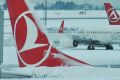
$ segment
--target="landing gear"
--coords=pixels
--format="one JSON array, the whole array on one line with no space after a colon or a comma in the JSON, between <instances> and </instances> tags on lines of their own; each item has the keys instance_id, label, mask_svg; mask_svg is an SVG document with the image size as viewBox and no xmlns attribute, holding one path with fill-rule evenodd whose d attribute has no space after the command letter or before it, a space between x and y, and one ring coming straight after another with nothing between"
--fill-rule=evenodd
<instances>
[{"instance_id":1,"label":"landing gear","mask_svg":"<svg viewBox=\"0 0 120 80\"><path fill-rule=\"evenodd\" d=\"M89 50L95 50L95 49L94 45L90 44L87 48Z\"/></svg>"},{"instance_id":2,"label":"landing gear","mask_svg":"<svg viewBox=\"0 0 120 80\"><path fill-rule=\"evenodd\" d=\"M106 50L113 50L113 46L111 44L107 44L109 45L106 45Z\"/></svg>"},{"instance_id":3,"label":"landing gear","mask_svg":"<svg viewBox=\"0 0 120 80\"><path fill-rule=\"evenodd\" d=\"M79 42L79 41L74 40L73 42L73 46L76 47L78 46Z\"/></svg>"},{"instance_id":4,"label":"landing gear","mask_svg":"<svg viewBox=\"0 0 120 80\"><path fill-rule=\"evenodd\" d=\"M89 44L89 47L88 45L87 50L95 50L95 47L106 47L106 50L113 50L113 46L110 44Z\"/></svg>"}]
</instances>

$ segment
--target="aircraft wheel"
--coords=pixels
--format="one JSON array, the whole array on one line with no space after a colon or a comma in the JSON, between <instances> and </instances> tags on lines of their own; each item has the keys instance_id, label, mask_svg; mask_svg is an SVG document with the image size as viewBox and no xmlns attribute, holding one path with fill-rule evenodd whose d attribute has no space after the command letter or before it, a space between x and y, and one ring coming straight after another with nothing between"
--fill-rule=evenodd
<instances>
[{"instance_id":1,"label":"aircraft wheel","mask_svg":"<svg viewBox=\"0 0 120 80\"><path fill-rule=\"evenodd\" d=\"M79 42L79 41L74 40L73 42L73 46L76 47L78 46Z\"/></svg>"},{"instance_id":2,"label":"aircraft wheel","mask_svg":"<svg viewBox=\"0 0 120 80\"><path fill-rule=\"evenodd\" d=\"M95 50L95 47L93 45L89 45L87 49L90 50Z\"/></svg>"},{"instance_id":3,"label":"aircraft wheel","mask_svg":"<svg viewBox=\"0 0 120 80\"><path fill-rule=\"evenodd\" d=\"M109 44L110 45L106 45L106 50L113 50L113 46Z\"/></svg>"}]
</instances>

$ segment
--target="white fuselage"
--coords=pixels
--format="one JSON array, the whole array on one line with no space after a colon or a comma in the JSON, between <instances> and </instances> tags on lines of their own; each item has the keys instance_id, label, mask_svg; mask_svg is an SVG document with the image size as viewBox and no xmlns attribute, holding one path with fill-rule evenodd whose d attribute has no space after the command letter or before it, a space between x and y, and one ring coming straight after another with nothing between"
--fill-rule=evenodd
<instances>
[{"instance_id":1,"label":"white fuselage","mask_svg":"<svg viewBox=\"0 0 120 80\"><path fill-rule=\"evenodd\" d=\"M92 27L78 28L74 28L76 29L72 28L70 30L70 28L67 30L68 29L64 30L64 33L59 33L53 30L54 31L48 31L49 34L47 35L50 35L52 39L54 42L58 41L58 43L60 39L67 37L74 39L74 37L79 41L81 41L81 39L84 40L95 40L99 41L104 44L104 43L115 44L119 44L120 42L120 26L110 26L110 25L106 27L107 26L103 27L104 26L100 27L98 24L98 27Z\"/></svg>"}]
</instances>

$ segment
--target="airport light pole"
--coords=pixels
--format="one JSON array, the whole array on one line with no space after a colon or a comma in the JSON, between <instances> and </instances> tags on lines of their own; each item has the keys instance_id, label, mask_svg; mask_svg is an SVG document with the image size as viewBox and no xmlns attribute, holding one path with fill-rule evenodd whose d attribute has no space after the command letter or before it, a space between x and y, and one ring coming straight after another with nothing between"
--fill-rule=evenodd
<instances>
[{"instance_id":1,"label":"airport light pole","mask_svg":"<svg viewBox=\"0 0 120 80\"><path fill-rule=\"evenodd\" d=\"M3 37L4 31L3 33L4 29L4 11L0 10L0 65L3 63ZM0 78L1 76L2 73L1 72L2 68L0 67Z\"/></svg>"},{"instance_id":2,"label":"airport light pole","mask_svg":"<svg viewBox=\"0 0 120 80\"><path fill-rule=\"evenodd\" d=\"M47 25L47 0L45 0L45 25Z\"/></svg>"}]
</instances>

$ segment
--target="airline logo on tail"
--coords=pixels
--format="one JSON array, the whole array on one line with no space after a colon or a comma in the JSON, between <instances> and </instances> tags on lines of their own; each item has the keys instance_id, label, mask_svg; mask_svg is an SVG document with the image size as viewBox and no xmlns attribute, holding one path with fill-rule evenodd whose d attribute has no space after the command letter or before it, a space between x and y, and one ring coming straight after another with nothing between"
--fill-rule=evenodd
<instances>
[{"instance_id":1,"label":"airline logo on tail","mask_svg":"<svg viewBox=\"0 0 120 80\"><path fill-rule=\"evenodd\" d=\"M109 20L112 22L116 22L120 20L120 18L118 15L117 16L114 8L110 8L107 12L108 15L109 13Z\"/></svg>"},{"instance_id":2,"label":"airline logo on tail","mask_svg":"<svg viewBox=\"0 0 120 80\"><path fill-rule=\"evenodd\" d=\"M112 25L120 25L120 17L116 11L112 6L110 3L104 3L107 15L108 15L109 23Z\"/></svg>"},{"instance_id":3,"label":"airline logo on tail","mask_svg":"<svg viewBox=\"0 0 120 80\"><path fill-rule=\"evenodd\" d=\"M27 12L23 12L20 16L19 15L15 22L14 31L14 37L16 40L16 44L18 48L18 56L21 62L26 66L39 66L42 63L48 58L50 52L51 46L49 46L49 43L40 43L42 42L44 42L42 41L46 39L43 38L43 40L41 40L37 37L39 36L42 37L42 35L38 35L38 32L35 22L30 19L31 18L26 15L29 15L30 17L31 12L29 11L25 11ZM33 56L33 59L35 56L36 60L32 60L35 62L32 62L32 65L31 64L31 62L28 62L31 61L30 58L31 60ZM27 59L27 60L24 58L28 55L32 56ZM21 32L21 36L18 30L24 30L22 34ZM46 50L41 50L42 48L45 49L44 47L46 47ZM35 55L40 54L42 55L40 57L39 55L37 56ZM41 41L41 42L38 42L37 39ZM20 26L21 24L22 21L22 26ZM47 47L49 47L48 49L47 51ZM35 51L34 52L34 53L31 52ZM31 53L31 54L29 53L30 51ZM20 40L20 45L19 43ZM29 60L30 61L26 61L28 60ZM39 52L38 50L39 48ZM25 27L27 28L24 28Z\"/></svg>"}]
</instances>

